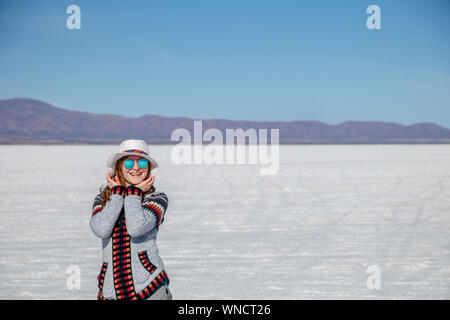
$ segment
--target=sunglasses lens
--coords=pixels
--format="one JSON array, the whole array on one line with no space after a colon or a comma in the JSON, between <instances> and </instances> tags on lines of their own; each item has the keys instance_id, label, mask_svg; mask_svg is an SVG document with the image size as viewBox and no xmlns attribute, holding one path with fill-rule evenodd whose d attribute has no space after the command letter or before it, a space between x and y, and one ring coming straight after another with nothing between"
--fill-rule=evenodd
<instances>
[{"instance_id":1,"label":"sunglasses lens","mask_svg":"<svg viewBox=\"0 0 450 320\"><path fill-rule=\"evenodd\" d=\"M140 159L138 162L139 167L142 168L146 168L148 164L148 160L146 159Z\"/></svg>"},{"instance_id":2,"label":"sunglasses lens","mask_svg":"<svg viewBox=\"0 0 450 320\"><path fill-rule=\"evenodd\" d=\"M130 159L128 159L124 161L124 164L125 168L129 169L133 168L134 164L134 160Z\"/></svg>"}]
</instances>

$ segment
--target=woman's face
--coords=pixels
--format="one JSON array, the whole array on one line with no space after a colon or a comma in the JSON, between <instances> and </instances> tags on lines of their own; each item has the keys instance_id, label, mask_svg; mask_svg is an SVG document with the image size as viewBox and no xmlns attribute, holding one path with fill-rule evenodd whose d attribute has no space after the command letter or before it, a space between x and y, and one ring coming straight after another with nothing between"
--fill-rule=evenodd
<instances>
[{"instance_id":1,"label":"woman's face","mask_svg":"<svg viewBox=\"0 0 450 320\"><path fill-rule=\"evenodd\" d=\"M138 160L142 158L142 157L135 155L131 155L124 158L126 159L130 159L134 160L134 164L132 168L131 169L127 169L123 163L122 168L122 173L125 180L128 184L132 185L136 185L143 181L146 177L149 170L150 164L148 161L148 165L144 168L140 168L137 162Z\"/></svg>"}]
</instances>

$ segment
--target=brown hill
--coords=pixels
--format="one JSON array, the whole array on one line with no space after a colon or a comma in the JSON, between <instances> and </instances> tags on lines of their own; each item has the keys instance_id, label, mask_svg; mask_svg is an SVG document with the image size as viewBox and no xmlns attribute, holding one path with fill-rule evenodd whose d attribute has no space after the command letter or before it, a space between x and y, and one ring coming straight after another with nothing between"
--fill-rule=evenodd
<instances>
[{"instance_id":1,"label":"brown hill","mask_svg":"<svg viewBox=\"0 0 450 320\"><path fill-rule=\"evenodd\" d=\"M156 115L146 115L134 118L107 114L98 114L68 110L56 107L41 101L32 99L19 98L17 99L0 100L0 143L53 143L57 142L68 143L78 142L85 143L113 143L128 138L138 138L161 143L169 143L173 130L180 128L185 128L193 134L193 119L185 117L164 117ZM384 122L347 121L337 125L330 125L317 121L243 121L220 119L211 119L207 120L195 119L202 120L203 131L209 128L216 128L222 131L225 138L225 129L264 129L279 128L280 143L450 143L450 130L431 123L421 123L405 126L399 124Z\"/></svg>"}]
</instances>

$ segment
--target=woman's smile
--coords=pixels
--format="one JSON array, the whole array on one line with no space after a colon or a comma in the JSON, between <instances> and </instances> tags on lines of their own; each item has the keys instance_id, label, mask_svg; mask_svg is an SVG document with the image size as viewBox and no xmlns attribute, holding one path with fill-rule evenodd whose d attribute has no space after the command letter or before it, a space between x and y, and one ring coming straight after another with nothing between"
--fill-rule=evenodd
<instances>
[{"instance_id":1,"label":"woman's smile","mask_svg":"<svg viewBox=\"0 0 450 320\"><path fill-rule=\"evenodd\" d=\"M124 177L126 181L127 179L129 183L136 184L140 183L145 177L146 172L142 171L140 172L132 172L124 173Z\"/></svg>"}]
</instances>

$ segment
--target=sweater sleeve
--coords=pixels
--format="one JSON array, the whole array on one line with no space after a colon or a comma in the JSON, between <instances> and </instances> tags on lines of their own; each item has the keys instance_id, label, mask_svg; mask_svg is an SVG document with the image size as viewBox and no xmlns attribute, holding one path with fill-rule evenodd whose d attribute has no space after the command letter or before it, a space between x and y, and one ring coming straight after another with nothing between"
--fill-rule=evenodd
<instances>
[{"instance_id":1,"label":"sweater sleeve","mask_svg":"<svg viewBox=\"0 0 450 320\"><path fill-rule=\"evenodd\" d=\"M111 236L113 229L117 219L118 218L123 207L125 191L125 187L121 186L114 186L111 190L110 200L103 207L101 204L101 198L100 193L95 197L92 210L92 215L90 221L90 225L91 229L96 236L103 239Z\"/></svg>"},{"instance_id":2,"label":"sweater sleeve","mask_svg":"<svg viewBox=\"0 0 450 320\"><path fill-rule=\"evenodd\" d=\"M160 224L164 221L164 216L168 206L168 198L166 194L162 192L155 192L143 198L143 191L136 187L130 185L127 189L127 195L124 201L125 215L128 233L133 237L136 237L144 234L150 231L154 228L159 228Z\"/></svg>"}]
</instances>

